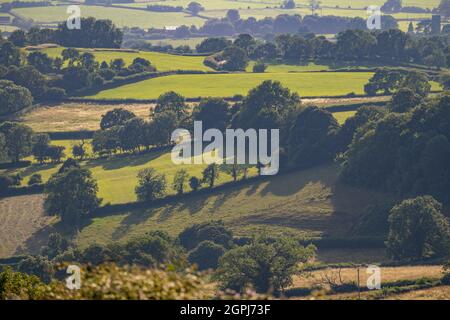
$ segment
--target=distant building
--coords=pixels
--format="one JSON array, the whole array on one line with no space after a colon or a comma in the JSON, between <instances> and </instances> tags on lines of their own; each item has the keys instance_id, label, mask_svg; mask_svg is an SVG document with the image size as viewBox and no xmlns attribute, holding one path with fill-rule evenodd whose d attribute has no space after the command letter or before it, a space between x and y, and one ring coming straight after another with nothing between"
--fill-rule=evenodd
<instances>
[{"instance_id":1,"label":"distant building","mask_svg":"<svg viewBox=\"0 0 450 320\"><path fill-rule=\"evenodd\" d=\"M432 16L431 27L431 33L433 34L437 34L441 33L441 16L439 15L434 15Z\"/></svg>"}]
</instances>

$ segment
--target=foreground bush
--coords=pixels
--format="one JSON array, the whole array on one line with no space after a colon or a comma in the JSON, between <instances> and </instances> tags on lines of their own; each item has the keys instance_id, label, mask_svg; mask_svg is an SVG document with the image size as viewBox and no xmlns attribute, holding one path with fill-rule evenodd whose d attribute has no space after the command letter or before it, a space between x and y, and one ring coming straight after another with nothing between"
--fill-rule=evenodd
<instances>
[{"instance_id":1,"label":"foreground bush","mask_svg":"<svg viewBox=\"0 0 450 320\"><path fill-rule=\"evenodd\" d=\"M35 300L60 299L69 300L73 299L80 300L98 299L102 300L121 299L146 300L201 299L211 298L213 293L201 276L189 270L182 273L173 271L153 269L143 269L136 267L119 267L113 264L96 267L81 267L81 290L71 290L66 287L65 281L54 281L48 285L43 284L37 277L18 272L14 272L9 268L0 273L0 300L11 299L31 299Z\"/></svg>"},{"instance_id":2,"label":"foreground bush","mask_svg":"<svg viewBox=\"0 0 450 320\"><path fill-rule=\"evenodd\" d=\"M189 270L183 273L164 270L150 269L144 269L136 267L119 267L113 264L92 268L88 268L85 272L81 271L81 286L80 290L68 290L64 282L54 282L46 288L45 292L39 298L44 299L93 299L108 300L112 299L153 300L164 300L205 299L210 298L212 295L206 284L199 275L194 273Z\"/></svg>"},{"instance_id":3,"label":"foreground bush","mask_svg":"<svg viewBox=\"0 0 450 320\"><path fill-rule=\"evenodd\" d=\"M252 288L261 293L277 292L287 287L292 284L292 276L299 271L299 264L304 263L314 256L316 248L313 246L304 247L299 244L298 240L291 238L270 239L268 238L258 238L253 240L250 244L232 249L225 253L219 261L219 266L216 277L223 289L227 288L241 292L243 292L247 289Z\"/></svg>"},{"instance_id":4,"label":"foreground bush","mask_svg":"<svg viewBox=\"0 0 450 320\"><path fill-rule=\"evenodd\" d=\"M3 272L0 272L0 300L15 299L36 299L40 297L43 293L44 289L44 284L40 281L38 277L18 272L13 272L10 268L6 268Z\"/></svg>"},{"instance_id":5,"label":"foreground bush","mask_svg":"<svg viewBox=\"0 0 450 320\"><path fill-rule=\"evenodd\" d=\"M197 264L200 270L213 269L217 268L219 259L225 252L225 248L222 246L215 243L211 241L203 241L194 249L190 252L188 258L189 262L193 264Z\"/></svg>"}]
</instances>

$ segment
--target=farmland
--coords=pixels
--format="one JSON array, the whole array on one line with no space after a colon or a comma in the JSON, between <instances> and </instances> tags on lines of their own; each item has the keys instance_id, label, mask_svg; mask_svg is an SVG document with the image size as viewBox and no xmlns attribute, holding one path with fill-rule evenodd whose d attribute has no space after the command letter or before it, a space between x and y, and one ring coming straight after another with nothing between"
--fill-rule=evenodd
<instances>
[{"instance_id":1,"label":"farmland","mask_svg":"<svg viewBox=\"0 0 450 320\"><path fill-rule=\"evenodd\" d=\"M349 235L352 224L366 205L386 197L380 194L365 192L342 185L336 182L338 171L336 166L325 166L319 168L276 177L268 181L254 183L221 191L209 196L196 196L173 203L152 208L128 211L108 216L93 218L91 223L82 230L79 239L80 245L85 246L94 241L101 243L123 240L150 230L164 230L175 236L189 225L206 221L221 219L238 235L243 236L264 232L274 235L287 234L312 237L329 236L337 237Z\"/></svg>"},{"instance_id":2,"label":"farmland","mask_svg":"<svg viewBox=\"0 0 450 320\"><path fill-rule=\"evenodd\" d=\"M91 171L99 186L99 197L103 199L104 204L109 203L114 204L131 202L136 201L136 197L134 189L137 184L137 175L139 170L150 167L167 176L168 194L174 194L175 192L171 185L175 172L183 168L187 170L190 175L201 178L201 174L206 165L177 165L172 162L170 152L153 152L142 155L126 155L118 156L108 159L94 159L88 160L82 163L83 166ZM19 172L23 178L23 185L26 185L30 176L35 173L41 174L43 180L47 181L50 176L58 170L59 165L53 164L49 164L43 165L35 164L25 169L12 171L15 173ZM54 141L52 144L66 146L66 154L70 155L72 145L77 141L63 140L61 141ZM218 180L219 184L226 182L231 181L231 177L223 174ZM256 173L251 170L251 174Z\"/></svg>"},{"instance_id":3,"label":"farmland","mask_svg":"<svg viewBox=\"0 0 450 320\"><path fill-rule=\"evenodd\" d=\"M112 7L92 6L86 6L80 5L81 12L85 16L91 16L100 19L111 19L117 26L122 27L159 28L163 28L167 26L171 26L175 23L177 25L194 25L199 26L203 24L205 19L194 17L185 13L163 13ZM65 21L69 16L66 12L68 6L52 6L50 7L38 7L14 9L13 12L27 18L32 19L41 23L50 24L56 24Z\"/></svg>"},{"instance_id":4,"label":"farmland","mask_svg":"<svg viewBox=\"0 0 450 320\"><path fill-rule=\"evenodd\" d=\"M144 233L150 230L164 230L175 236L190 224L217 219L221 219L239 235L244 236L263 231L273 234L288 234L311 237L330 236L341 237L349 234L352 224L366 205L384 199L385 195L362 191L339 184L336 180L338 172L337 166L324 166L314 169L277 177L267 181L251 183L217 192L208 196L195 195L175 203L151 208L127 211L112 215L93 218L81 232L78 238L80 245L85 246L93 242L103 243L127 239L132 236ZM138 169L151 166L160 172L168 174L168 182L172 181L169 175L181 168L171 164L167 154L151 154L147 156L135 157L128 157L111 161L94 161L86 164L98 181L100 190L100 196L105 198L104 203L110 202L115 203L133 200L135 197L133 193ZM12 212L20 212L18 196L1 200L1 205L12 209L3 211L3 219L9 219ZM42 217L42 204L40 196L25 196L23 203L24 208L28 206L28 201L35 202L34 213ZM41 225L56 222L48 218L35 218L35 222ZM44 177L57 169L49 164L48 169L39 171ZM11 232L16 228L21 228L21 224L14 224L12 219L7 225ZM200 168L188 168L191 174L200 174ZM24 239L18 237L17 241L23 241L32 234L23 231ZM229 177L222 176L220 182L229 181ZM32 173L33 167L23 173L26 175ZM12 244L4 252L11 253ZM8 234L2 232L0 241Z\"/></svg>"},{"instance_id":5,"label":"farmland","mask_svg":"<svg viewBox=\"0 0 450 320\"><path fill-rule=\"evenodd\" d=\"M38 242L33 243L28 241L32 235L40 234L47 226L58 220L53 217L45 216L43 210L43 195L28 195L24 196L12 197L0 199L0 258L7 257L21 253L20 247L26 248L30 251L34 252L39 251L39 246L43 244Z\"/></svg>"},{"instance_id":6,"label":"farmland","mask_svg":"<svg viewBox=\"0 0 450 320\"><path fill-rule=\"evenodd\" d=\"M431 9L422 13L394 13L402 31L413 21L418 33L370 32L350 30L338 37L331 33L364 24L363 19L324 19L287 17L257 22L250 20L296 14L311 15L310 0L295 0L295 9L281 9L282 0L196 0L206 9L191 13L186 9L191 0L138 0L132 3L83 4L83 0L68 1L51 1L50 6L15 8L0 15L10 15L26 33L16 33L0 46L1 102L0 138L0 281L6 264L18 271L58 280L51 269L61 262L96 266L106 262L113 266L134 265L163 273L162 265L181 276L199 269L198 279L206 281L212 298L218 289L254 290L271 298L294 299L450 299L450 288L443 275L449 252L448 203L450 144L447 90L450 85L448 36L425 23L441 0L403 0L402 5ZM169 138L175 127L192 129L195 120L212 129L208 133L225 134L226 128L260 129L257 164L243 168L173 163ZM365 18L367 5L383 5L387 0L322 0L316 14ZM82 17L110 19L123 33L107 22L98 21L79 30L38 30L30 26L53 29L68 16L66 9L69 4L80 4ZM263 161L264 128L275 128L271 133L271 165L279 166L279 172L272 176L259 176ZM369 290L366 266L380 266L382 289ZM202 40L222 35L235 43L212 39L198 51L211 51L209 58L194 49ZM147 5L160 5L161 12L146 10ZM171 12L168 6L184 6L184 11ZM212 21L200 29L207 20L228 16L228 20ZM326 32L327 41L309 31ZM84 149L73 153L73 147L83 142ZM308 247L305 254L301 246L312 243L318 250ZM62 59L63 45L77 49L66 51ZM10 31L17 27L6 25L0 29ZM249 130L244 144L253 137ZM240 19L230 9L239 9ZM192 28L175 30L181 24ZM49 133L50 141L38 133ZM192 51L177 47L187 45ZM181 181L182 191L175 184Z\"/></svg>"},{"instance_id":7,"label":"farmland","mask_svg":"<svg viewBox=\"0 0 450 320\"><path fill-rule=\"evenodd\" d=\"M103 99L122 99L126 98L141 99L154 99L163 93L172 90L176 91L187 97L229 97L238 94L244 95L252 88L258 85L263 81L268 80L274 80L279 81L293 91L298 93L302 96L332 96L345 95L352 92L358 94L362 94L364 85L373 74L369 72L341 73L333 73L295 73L241 74L218 74L196 75L175 75L159 78L146 80L112 89L103 91L88 98Z\"/></svg>"},{"instance_id":8,"label":"farmland","mask_svg":"<svg viewBox=\"0 0 450 320\"><path fill-rule=\"evenodd\" d=\"M215 0L209 1L198 1L205 9L198 18L184 12L154 12L145 10L148 4L144 2L116 4L109 6L93 6L79 5L83 15L102 19L107 18L112 20L117 25L121 27L162 28L170 26L190 25L201 26L209 18L221 18L226 16L227 9L238 9L242 18L253 17L259 19L267 17L274 17L281 14L299 14L303 16L311 14L308 0L297 1L297 8L289 10L280 9L281 1L237 1ZM320 15L330 15L352 17L367 17L366 8L368 4L363 0L352 1L348 0L327 0L321 2L321 7L316 13ZM14 13L42 24L55 24L67 19L66 5L61 4L56 6L44 7L18 8L13 10ZM403 6L416 6L431 9L439 5L439 0L422 1L418 0L403 1ZM398 19L419 19L430 18L430 13L396 13L392 16ZM172 0L169 5L186 7L192 1L184 0ZM373 0L370 4L380 6L386 1L382 0ZM151 3L155 5L158 4L167 5L167 1Z\"/></svg>"},{"instance_id":9,"label":"farmland","mask_svg":"<svg viewBox=\"0 0 450 320\"><path fill-rule=\"evenodd\" d=\"M83 103L68 103L55 106L41 106L22 116L19 120L28 125L34 130L38 132L53 132L70 131L93 130L99 129L99 125L102 115L115 108L123 108L133 112L138 116L144 119L148 119L152 105L142 104L124 105L126 104L112 105L91 104Z\"/></svg>"},{"instance_id":10,"label":"farmland","mask_svg":"<svg viewBox=\"0 0 450 320\"><path fill-rule=\"evenodd\" d=\"M365 266L359 267L327 268L309 272L305 272L300 275L294 277L292 286L288 291L294 294L293 299L307 299L311 298L320 299L349 299L353 300L359 298L358 289L354 288L353 292L343 293L335 293L330 287L330 282L336 286L355 283L358 283L358 268L359 268L359 281L362 286L364 291L360 294L362 299L449 299L450 287L446 286L441 286L432 283L442 277L442 266L438 265L418 265L416 266L398 266L394 267L384 266L380 266L381 284L381 290L374 290L372 291L364 290L366 282L369 276L365 271ZM295 293L308 288L317 288L311 291L309 295L296 298ZM413 287L422 287L427 280L430 284L419 290ZM368 263L379 263L379 261L373 260ZM396 289L390 291L387 289L392 286ZM427 298L425 294L430 294Z\"/></svg>"},{"instance_id":11,"label":"farmland","mask_svg":"<svg viewBox=\"0 0 450 320\"><path fill-rule=\"evenodd\" d=\"M40 106L21 116L17 120L29 126L36 132L57 132L78 131L87 130L91 131L99 129L99 125L102 115L115 108L122 108L131 111L139 117L148 120L150 113L150 109L154 107L154 104L141 104L137 103L131 104L116 104L112 105L89 103L69 103L54 105ZM338 99L331 98L327 99L322 98L318 99L302 99L303 105L316 105L320 107L327 107L335 105L342 105L368 103L379 101L386 101L388 97L366 97L362 98ZM335 117L340 121L345 121L346 117L351 116L352 112L339 112L335 113Z\"/></svg>"},{"instance_id":12,"label":"farmland","mask_svg":"<svg viewBox=\"0 0 450 320\"><path fill-rule=\"evenodd\" d=\"M194 56L180 56L154 52L148 52L128 50L117 51L115 50L81 49L80 52L91 52L95 56L97 61L100 62L104 61L109 63L112 59L122 58L125 62L127 66L132 63L133 59L140 57L151 61L158 71L185 70L211 71L213 70L203 64L204 57ZM52 47L41 50L46 53L51 57L56 57L61 55L61 51L65 48L59 47Z\"/></svg>"}]
</instances>

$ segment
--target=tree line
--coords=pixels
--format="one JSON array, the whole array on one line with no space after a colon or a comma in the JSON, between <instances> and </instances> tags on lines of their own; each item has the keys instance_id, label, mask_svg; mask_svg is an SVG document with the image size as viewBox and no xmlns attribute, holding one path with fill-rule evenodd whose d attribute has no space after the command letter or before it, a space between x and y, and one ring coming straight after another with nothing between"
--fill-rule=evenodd
<instances>
[{"instance_id":1,"label":"tree line","mask_svg":"<svg viewBox=\"0 0 450 320\"><path fill-rule=\"evenodd\" d=\"M30 106L35 102L52 101L59 101L68 95L72 95L89 90L101 88L105 83L120 79L124 79L148 72L156 72L156 68L148 60L137 57L127 66L123 59L118 58L108 62L104 61L100 63L96 61L95 56L89 52L82 52L73 48L62 49L61 56L53 58L40 51L34 51L29 53L24 60L19 47L26 45L26 35L24 31L19 30L9 36L8 40L0 39L0 102L0 115L10 114Z\"/></svg>"},{"instance_id":2,"label":"tree line","mask_svg":"<svg viewBox=\"0 0 450 320\"><path fill-rule=\"evenodd\" d=\"M202 41L195 49L200 53L212 53L213 55L205 59L205 64L214 68L232 71L244 70L250 60L272 61L300 64L306 64L311 61L332 63L351 62L363 64L369 62L374 62L394 64L417 64L440 68L446 67L450 62L450 49L448 43L448 36L424 37L415 37L401 31L393 30L372 32L360 30L347 30L337 34L337 41L331 41L324 37L311 34L299 34L295 35L285 34L277 35L273 41L260 41L247 34L241 34L233 41L223 38L209 38ZM220 64L221 60L226 63Z\"/></svg>"}]
</instances>

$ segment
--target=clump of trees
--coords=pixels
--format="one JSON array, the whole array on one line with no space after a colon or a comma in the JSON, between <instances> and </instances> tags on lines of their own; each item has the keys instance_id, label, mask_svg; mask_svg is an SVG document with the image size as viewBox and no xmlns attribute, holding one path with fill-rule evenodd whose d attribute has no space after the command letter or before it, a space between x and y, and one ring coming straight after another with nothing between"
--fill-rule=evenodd
<instances>
[{"instance_id":1,"label":"clump of trees","mask_svg":"<svg viewBox=\"0 0 450 320\"><path fill-rule=\"evenodd\" d=\"M219 266L217 270L216 277L222 288L229 288L243 293L246 289L252 288L261 293L271 293L281 291L292 284L292 277L298 270L300 263L304 263L314 256L315 250L315 246L302 247L295 239L287 238L270 239L261 237L253 239L249 244L234 248L226 252L219 261Z\"/></svg>"},{"instance_id":2,"label":"clump of trees","mask_svg":"<svg viewBox=\"0 0 450 320\"><path fill-rule=\"evenodd\" d=\"M381 92L388 95L401 89L410 89L413 93L423 97L427 96L431 89L428 77L425 73L414 71L399 71L387 69L381 69L376 71L364 88L365 92L369 95L375 95ZM401 96L397 96L398 99Z\"/></svg>"},{"instance_id":3,"label":"clump of trees","mask_svg":"<svg viewBox=\"0 0 450 320\"><path fill-rule=\"evenodd\" d=\"M14 84L14 82L6 80L0 80L0 115L4 115L12 113L31 106L33 101L33 97L28 89L22 86Z\"/></svg>"},{"instance_id":4,"label":"clump of trees","mask_svg":"<svg viewBox=\"0 0 450 320\"><path fill-rule=\"evenodd\" d=\"M135 189L138 200L142 201L146 201L150 202L155 200L164 196L166 192L166 188L167 184L165 175L157 173L155 169L151 168L139 170L138 177L138 184Z\"/></svg>"},{"instance_id":5,"label":"clump of trees","mask_svg":"<svg viewBox=\"0 0 450 320\"><path fill-rule=\"evenodd\" d=\"M29 156L31 153L33 145L33 132L31 128L25 125L14 122L4 122L0 124L0 134L3 138L2 139L3 146L0 151L3 151L3 159L5 156L13 162L18 162L25 157Z\"/></svg>"},{"instance_id":6,"label":"clump of trees","mask_svg":"<svg viewBox=\"0 0 450 320\"><path fill-rule=\"evenodd\" d=\"M450 187L450 172L446 164L450 162L450 149L448 124L450 120L450 115L448 107L450 99L449 94L444 94L436 98L429 99L407 112L401 113L389 113L375 121L371 121L357 131L344 157L343 168L341 176L342 180L352 185L389 192L402 196L414 196L424 194L428 194L445 203L449 202L448 191Z\"/></svg>"},{"instance_id":7,"label":"clump of trees","mask_svg":"<svg viewBox=\"0 0 450 320\"><path fill-rule=\"evenodd\" d=\"M98 189L97 183L89 170L80 168L77 164L68 164L74 160L67 160L65 166L63 165L58 172L52 175L46 184L44 191L46 195L44 205L47 214L59 216L64 224L73 226L76 231L81 227L82 219L90 214L99 207L102 200L97 197Z\"/></svg>"},{"instance_id":8,"label":"clump of trees","mask_svg":"<svg viewBox=\"0 0 450 320\"><path fill-rule=\"evenodd\" d=\"M65 147L60 146L56 146L50 145L50 137L46 134L36 134L33 138L32 154L38 162L39 161L42 165L45 161L50 160L53 162L60 162L64 156L64 152Z\"/></svg>"},{"instance_id":9,"label":"clump of trees","mask_svg":"<svg viewBox=\"0 0 450 320\"><path fill-rule=\"evenodd\" d=\"M421 64L431 67L442 68L448 65L450 58L446 37L419 37L394 29L376 32L367 31L364 23L364 28L348 28L339 32L336 41L331 41L323 36L316 36L308 31L303 32L284 30L277 31L276 36L266 41L255 40L252 35L245 33L241 34L232 42L223 38L208 38L197 46L197 52L216 54L212 57L205 58L205 64L216 69L233 70L243 70L236 68L225 69L224 64L232 59L237 63L244 65L246 57L256 60L271 61L277 58L283 61L291 63L307 63L311 61L348 62L355 62L408 63ZM226 57L222 56L225 49L229 51ZM245 52L235 49L226 49L237 47Z\"/></svg>"},{"instance_id":10,"label":"clump of trees","mask_svg":"<svg viewBox=\"0 0 450 320\"><path fill-rule=\"evenodd\" d=\"M123 37L123 32L113 24L111 20L98 20L92 17L81 18L81 22L82 28L78 30L79 29L70 30L65 22L58 25L58 27L54 34L54 40L59 44L63 46L70 47L97 48L120 48Z\"/></svg>"},{"instance_id":11,"label":"clump of trees","mask_svg":"<svg viewBox=\"0 0 450 320\"><path fill-rule=\"evenodd\" d=\"M183 247L188 251L188 261L192 264L196 264L200 270L211 269L216 269L218 265L218 262L225 252L232 247L233 239L232 232L227 228L225 226L222 221L212 221L204 223L192 225L179 234L178 239Z\"/></svg>"},{"instance_id":12,"label":"clump of trees","mask_svg":"<svg viewBox=\"0 0 450 320\"><path fill-rule=\"evenodd\" d=\"M389 217L389 235L386 243L388 251L393 258L399 260L416 260L440 257L446 257L450 251L450 228L448 220L443 214L442 209L442 205L431 196L420 196L420 197L405 200L391 209Z\"/></svg>"}]
</instances>

